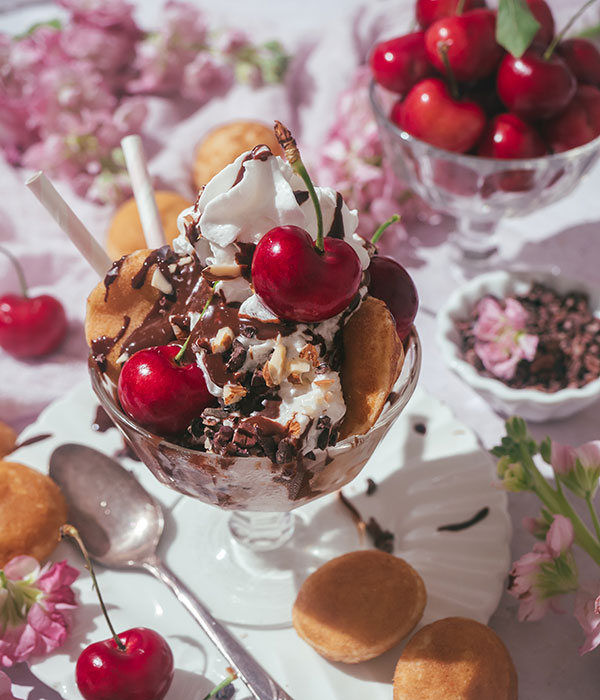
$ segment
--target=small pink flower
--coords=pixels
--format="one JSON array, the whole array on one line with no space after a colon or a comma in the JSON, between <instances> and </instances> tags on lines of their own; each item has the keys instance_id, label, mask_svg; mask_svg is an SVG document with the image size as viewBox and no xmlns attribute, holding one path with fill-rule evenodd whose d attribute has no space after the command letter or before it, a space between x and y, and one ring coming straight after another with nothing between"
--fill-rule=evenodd
<instances>
[{"instance_id":1,"label":"small pink flower","mask_svg":"<svg viewBox=\"0 0 600 700\"><path fill-rule=\"evenodd\" d=\"M582 655L591 651L600 645L600 595L598 595L600 588L598 585L593 589L588 585L582 587L576 594L574 608L574 615L581 626L586 636L583 644L578 651Z\"/></svg>"},{"instance_id":2,"label":"small pink flower","mask_svg":"<svg viewBox=\"0 0 600 700\"><path fill-rule=\"evenodd\" d=\"M530 361L534 359L537 348L538 337L524 332L527 319L527 312L519 302L511 298L507 298L503 306L495 298L488 296L480 300L476 307L477 319L473 329L476 340L475 345L475 351L486 369L499 378L509 380L514 376L518 363L523 359Z\"/></svg>"},{"instance_id":3,"label":"small pink flower","mask_svg":"<svg viewBox=\"0 0 600 700\"><path fill-rule=\"evenodd\" d=\"M71 586L79 574L77 570L67 565L66 561L53 564L46 564L42 569L34 558L27 556L17 556L7 563L0 575L0 666L8 666L26 660L30 657L48 654L63 644L67 638L70 621L68 612L77 606Z\"/></svg>"},{"instance_id":4,"label":"small pink flower","mask_svg":"<svg viewBox=\"0 0 600 700\"><path fill-rule=\"evenodd\" d=\"M570 550L574 539L573 525L569 519L561 515L556 515L546 535L545 543L537 542L532 551L524 555L514 564L509 577L508 592L520 601L518 616L519 621L533 621L541 619L550 608L556 612L561 611L556 602L556 597L577 589L577 574L573 557Z\"/></svg>"},{"instance_id":5,"label":"small pink flower","mask_svg":"<svg viewBox=\"0 0 600 700\"><path fill-rule=\"evenodd\" d=\"M234 82L233 70L230 66L219 61L206 52L201 52L193 60L185 66L181 88L181 94L187 98L203 104L213 97L226 94Z\"/></svg>"},{"instance_id":6,"label":"small pink flower","mask_svg":"<svg viewBox=\"0 0 600 700\"><path fill-rule=\"evenodd\" d=\"M551 445L551 464L556 475L563 483L577 495L584 498L595 495L600 477L600 440L588 442L576 448L553 441Z\"/></svg>"}]
</instances>

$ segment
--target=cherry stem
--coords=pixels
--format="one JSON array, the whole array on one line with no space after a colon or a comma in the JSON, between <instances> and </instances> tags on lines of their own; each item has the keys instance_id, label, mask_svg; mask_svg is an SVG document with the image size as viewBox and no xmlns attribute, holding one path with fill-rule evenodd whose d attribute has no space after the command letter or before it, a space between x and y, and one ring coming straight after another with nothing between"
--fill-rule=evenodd
<instances>
[{"instance_id":1,"label":"cherry stem","mask_svg":"<svg viewBox=\"0 0 600 700\"><path fill-rule=\"evenodd\" d=\"M596 2L596 0L588 0L571 18L566 25L553 39L543 55L544 60L549 60L551 57L556 47L575 22L590 6Z\"/></svg>"},{"instance_id":2,"label":"cherry stem","mask_svg":"<svg viewBox=\"0 0 600 700\"><path fill-rule=\"evenodd\" d=\"M19 282L21 290L22 296L28 298L28 289L23 269L18 261L15 256L2 246L0 246L0 250L11 262L16 272Z\"/></svg>"},{"instance_id":3,"label":"cherry stem","mask_svg":"<svg viewBox=\"0 0 600 700\"><path fill-rule=\"evenodd\" d=\"M211 292L199 316L198 321L203 317L212 301L214 297L215 288L219 281L214 281L211 287ZM191 332L186 339L183 345L180 350L176 355L174 359L174 362L179 365L183 359L185 353L191 338Z\"/></svg>"},{"instance_id":4,"label":"cherry stem","mask_svg":"<svg viewBox=\"0 0 600 700\"><path fill-rule=\"evenodd\" d=\"M438 42L438 50L445 68L449 83L451 95L455 100L459 100L459 94L458 85L450 64L448 56L448 45L444 42Z\"/></svg>"},{"instance_id":5,"label":"cherry stem","mask_svg":"<svg viewBox=\"0 0 600 700\"><path fill-rule=\"evenodd\" d=\"M465 4L465 0L459 0L457 4L455 15L462 15L464 8Z\"/></svg>"},{"instance_id":6,"label":"cherry stem","mask_svg":"<svg viewBox=\"0 0 600 700\"><path fill-rule=\"evenodd\" d=\"M315 209L317 221L317 237L315 246L318 252L324 252L323 221L322 213L319 200L309 175L301 159L300 155L296 142L291 133L281 122L275 120L275 135L284 151L285 157L295 173L299 175L305 183Z\"/></svg>"},{"instance_id":7,"label":"cherry stem","mask_svg":"<svg viewBox=\"0 0 600 700\"><path fill-rule=\"evenodd\" d=\"M392 217L378 227L371 239L371 244L376 244L379 239L386 229L395 222L400 221L401 216L395 213Z\"/></svg>"},{"instance_id":8,"label":"cherry stem","mask_svg":"<svg viewBox=\"0 0 600 700\"><path fill-rule=\"evenodd\" d=\"M230 675L229 675L220 683L208 694L202 700L209 700L212 698L221 690L238 678L237 673L231 669Z\"/></svg>"},{"instance_id":9,"label":"cherry stem","mask_svg":"<svg viewBox=\"0 0 600 700\"><path fill-rule=\"evenodd\" d=\"M60 531L61 538L69 537L75 540L81 551L86 562L86 567L92 576L93 587L96 591L100 604L103 613L113 638L119 650L125 651L126 647L116 633L113 627L107 612L100 590L98 586L94 570L87 550L76 528L71 525L68 524L61 526Z\"/></svg>"}]
</instances>

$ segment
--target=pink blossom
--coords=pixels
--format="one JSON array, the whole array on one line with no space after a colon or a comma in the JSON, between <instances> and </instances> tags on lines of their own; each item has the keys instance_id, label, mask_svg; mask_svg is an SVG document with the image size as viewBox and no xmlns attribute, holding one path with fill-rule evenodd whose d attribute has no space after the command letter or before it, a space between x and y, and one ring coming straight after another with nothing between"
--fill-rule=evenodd
<instances>
[{"instance_id":1,"label":"pink blossom","mask_svg":"<svg viewBox=\"0 0 600 700\"><path fill-rule=\"evenodd\" d=\"M125 70L134 62L137 37L128 32L101 28L92 24L81 22L68 25L61 33L61 46L65 54L73 59L80 61L87 61L94 65L95 69L104 73L112 74L112 79L116 80L120 72Z\"/></svg>"},{"instance_id":2,"label":"pink blossom","mask_svg":"<svg viewBox=\"0 0 600 700\"><path fill-rule=\"evenodd\" d=\"M10 679L4 672L0 671L0 700L18 700L12 693L11 688L11 683Z\"/></svg>"},{"instance_id":3,"label":"pink blossom","mask_svg":"<svg viewBox=\"0 0 600 700\"><path fill-rule=\"evenodd\" d=\"M109 28L117 26L128 29L134 33L138 32L133 16L133 5L123 0L58 0L58 4L70 11L74 18L104 28Z\"/></svg>"},{"instance_id":4,"label":"pink blossom","mask_svg":"<svg viewBox=\"0 0 600 700\"><path fill-rule=\"evenodd\" d=\"M556 475L563 483L577 495L584 498L591 497L595 494L600 476L600 440L588 442L576 448L553 441L551 445L551 464Z\"/></svg>"},{"instance_id":5,"label":"pink blossom","mask_svg":"<svg viewBox=\"0 0 600 700\"><path fill-rule=\"evenodd\" d=\"M581 626L586 636L583 644L578 651L582 655L591 651L600 645L600 595L597 594L600 589L599 585L593 589L588 585L581 587L575 596L574 615Z\"/></svg>"},{"instance_id":6,"label":"pink blossom","mask_svg":"<svg viewBox=\"0 0 600 700\"><path fill-rule=\"evenodd\" d=\"M480 300L476 307L477 319L473 330L476 338L475 351L485 368L497 377L508 380L514 376L518 363L524 359L530 361L534 359L537 348L538 337L524 332L527 319L527 312L519 302L509 297L503 305L491 296L487 296Z\"/></svg>"},{"instance_id":7,"label":"pink blossom","mask_svg":"<svg viewBox=\"0 0 600 700\"><path fill-rule=\"evenodd\" d=\"M78 571L67 565L66 561L53 564L46 564L42 569L34 558L27 556L19 556L12 559L0 573L0 623L2 631L0 642L0 665L7 666L26 660L30 657L48 654L63 644L67 638L70 621L68 612L77 606L71 585L78 576Z\"/></svg>"},{"instance_id":8,"label":"pink blossom","mask_svg":"<svg viewBox=\"0 0 600 700\"><path fill-rule=\"evenodd\" d=\"M561 515L556 515L546 535L546 540L535 544L532 551L524 555L514 564L510 573L508 592L520 601L518 616L519 621L527 620L532 621L541 619L549 609L560 611L556 602L556 597L577 589L577 574L571 548L574 538L573 525L569 519Z\"/></svg>"},{"instance_id":9,"label":"pink blossom","mask_svg":"<svg viewBox=\"0 0 600 700\"><path fill-rule=\"evenodd\" d=\"M194 60L185 66L181 90L182 95L199 103L203 104L213 97L226 94L233 84L234 79L233 72L230 66L218 61L209 54L205 52L197 55Z\"/></svg>"}]
</instances>

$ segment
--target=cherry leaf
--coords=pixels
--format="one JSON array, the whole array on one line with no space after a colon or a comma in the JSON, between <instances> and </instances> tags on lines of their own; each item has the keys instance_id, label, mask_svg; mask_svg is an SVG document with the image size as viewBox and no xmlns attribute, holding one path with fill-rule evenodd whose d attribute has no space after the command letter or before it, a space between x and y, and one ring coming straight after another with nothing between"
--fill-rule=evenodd
<instances>
[{"instance_id":1,"label":"cherry leaf","mask_svg":"<svg viewBox=\"0 0 600 700\"><path fill-rule=\"evenodd\" d=\"M496 31L496 41L512 55L518 59L527 50L540 26L539 22L534 17L525 0L500 0L497 14Z\"/></svg>"}]
</instances>

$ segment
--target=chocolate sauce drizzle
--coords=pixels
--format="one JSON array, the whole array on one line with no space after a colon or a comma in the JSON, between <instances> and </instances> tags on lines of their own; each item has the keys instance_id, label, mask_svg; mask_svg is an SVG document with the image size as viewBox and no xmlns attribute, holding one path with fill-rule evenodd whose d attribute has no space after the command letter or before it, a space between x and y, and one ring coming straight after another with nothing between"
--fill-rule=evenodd
<instances>
[{"instance_id":1,"label":"chocolate sauce drizzle","mask_svg":"<svg viewBox=\"0 0 600 700\"><path fill-rule=\"evenodd\" d=\"M18 449L22 447L28 446L47 439L52 437L54 435L51 433L43 433L31 437L22 441L18 442L14 447L12 451L16 451Z\"/></svg>"},{"instance_id":2,"label":"chocolate sauce drizzle","mask_svg":"<svg viewBox=\"0 0 600 700\"><path fill-rule=\"evenodd\" d=\"M147 277L148 271L153 264L157 264L159 270L168 282L173 286L173 282L169 268L169 264L176 262L177 257L169 246L165 245L160 248L153 250L146 258L143 262L141 267L132 279L131 284L134 289L138 289L142 287Z\"/></svg>"},{"instance_id":3,"label":"chocolate sauce drizzle","mask_svg":"<svg viewBox=\"0 0 600 700\"><path fill-rule=\"evenodd\" d=\"M92 357L101 372L106 371L107 363L107 356L115 345L119 342L126 332L129 326L131 320L129 316L125 315L123 319L123 324L116 336L112 337L104 335L91 341L91 351Z\"/></svg>"},{"instance_id":4,"label":"chocolate sauce drizzle","mask_svg":"<svg viewBox=\"0 0 600 700\"><path fill-rule=\"evenodd\" d=\"M337 191L336 200L336 205L331 225L326 237L341 239L343 239L345 234L344 229L342 212L343 198L341 194Z\"/></svg>"},{"instance_id":5,"label":"chocolate sauce drizzle","mask_svg":"<svg viewBox=\"0 0 600 700\"><path fill-rule=\"evenodd\" d=\"M108 299L109 289L110 285L117 279L120 272L120 269L126 257L125 255L118 260L114 261L111 267L106 274L103 281L105 286L104 302L106 303Z\"/></svg>"},{"instance_id":6,"label":"chocolate sauce drizzle","mask_svg":"<svg viewBox=\"0 0 600 700\"><path fill-rule=\"evenodd\" d=\"M468 528L478 523L488 516L489 512L489 507L485 506L480 510L470 519L462 522L440 526L437 529L437 531L460 531Z\"/></svg>"},{"instance_id":7,"label":"chocolate sauce drizzle","mask_svg":"<svg viewBox=\"0 0 600 700\"><path fill-rule=\"evenodd\" d=\"M241 163L240 167L232 186L233 187L241 182L245 173L245 163L252 160L259 160L264 162L273 155L269 147L264 144L259 144L252 149L244 158Z\"/></svg>"}]
</instances>

